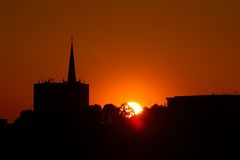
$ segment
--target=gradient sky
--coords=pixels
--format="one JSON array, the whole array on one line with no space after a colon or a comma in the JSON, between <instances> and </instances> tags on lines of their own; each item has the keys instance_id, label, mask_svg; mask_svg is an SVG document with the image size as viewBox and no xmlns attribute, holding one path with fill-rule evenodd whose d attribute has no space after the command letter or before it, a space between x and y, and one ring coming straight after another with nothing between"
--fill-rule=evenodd
<instances>
[{"instance_id":1,"label":"gradient sky","mask_svg":"<svg viewBox=\"0 0 240 160\"><path fill-rule=\"evenodd\" d=\"M136 0L54 0L0 0L0 71L1 75L0 92L0 118L6 118L12 120L18 116L21 110L33 108L33 83L53 77L57 82L67 77L70 48L70 37L74 35L75 57L75 64L78 77L90 84L90 103L103 105L107 103L112 103L118 106L125 101L135 101L144 106L150 106L156 103L161 104L165 103L165 98L170 96L221 93L235 93L240 91L240 1L234 0Z\"/></svg>"}]
</instances>

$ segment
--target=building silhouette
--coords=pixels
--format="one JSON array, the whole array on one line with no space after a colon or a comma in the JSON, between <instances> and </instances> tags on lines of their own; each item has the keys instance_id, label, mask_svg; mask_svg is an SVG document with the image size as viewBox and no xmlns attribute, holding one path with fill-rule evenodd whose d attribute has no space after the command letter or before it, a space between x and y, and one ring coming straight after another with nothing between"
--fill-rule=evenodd
<instances>
[{"instance_id":1,"label":"building silhouette","mask_svg":"<svg viewBox=\"0 0 240 160\"><path fill-rule=\"evenodd\" d=\"M73 42L71 42L71 47L69 64L68 75L68 80L61 83L54 82L53 79L48 81L40 82L34 84L34 111L35 113L47 116L47 115L55 117L63 117L66 119L73 117L81 112L81 109L83 109L89 106L89 84L81 83L82 82L76 80L74 57Z\"/></svg>"},{"instance_id":2,"label":"building silhouette","mask_svg":"<svg viewBox=\"0 0 240 160\"><path fill-rule=\"evenodd\" d=\"M218 95L212 94L214 95L206 95L184 96L179 96L171 97L167 98L167 103L168 109L173 116L174 121L178 123L179 126L183 126L183 127L186 132L186 128L200 132L200 130L205 131L207 130L216 133L216 135L221 135L219 134L224 132L220 131L223 127L227 128L232 125L232 126L236 126L239 124L235 124L239 121L240 103L240 95Z\"/></svg>"},{"instance_id":3,"label":"building silhouette","mask_svg":"<svg viewBox=\"0 0 240 160\"><path fill-rule=\"evenodd\" d=\"M171 116L170 120L173 127L174 128L172 133L178 133L172 137L176 137L176 146L182 146L179 148L184 148L186 156L189 159L208 159L221 159L226 155L230 155L235 158L239 152L239 149L235 149L235 147L228 147L239 144L239 127L240 99L240 95L218 95L213 94L213 95L184 96L179 96L171 97L167 98L168 108L169 113ZM225 159L233 159L229 156Z\"/></svg>"},{"instance_id":4,"label":"building silhouette","mask_svg":"<svg viewBox=\"0 0 240 160\"><path fill-rule=\"evenodd\" d=\"M195 113L199 113L208 111L212 111L214 112L219 111L223 111L225 112L229 110L235 110L239 109L240 105L240 95L227 95L221 94L223 95L218 95L212 94L214 95L204 95L182 96L168 97L167 100L167 105L169 108L178 112L191 113L191 114Z\"/></svg>"}]
</instances>

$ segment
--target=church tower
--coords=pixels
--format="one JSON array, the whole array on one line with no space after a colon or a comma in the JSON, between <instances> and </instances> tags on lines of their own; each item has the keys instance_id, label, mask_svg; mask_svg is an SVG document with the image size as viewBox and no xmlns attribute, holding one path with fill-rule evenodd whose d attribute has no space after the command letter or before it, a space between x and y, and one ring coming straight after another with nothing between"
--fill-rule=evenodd
<instances>
[{"instance_id":1,"label":"church tower","mask_svg":"<svg viewBox=\"0 0 240 160\"><path fill-rule=\"evenodd\" d=\"M89 84L81 83L80 81L76 81L76 77L74 59L73 41L71 41L70 57L69 62L68 74L68 78L67 82L63 81L64 82L55 82L52 80L48 80L43 82L37 83L34 84L34 112L47 115L68 118L66 117L71 117L81 112L82 109L89 106Z\"/></svg>"}]
</instances>

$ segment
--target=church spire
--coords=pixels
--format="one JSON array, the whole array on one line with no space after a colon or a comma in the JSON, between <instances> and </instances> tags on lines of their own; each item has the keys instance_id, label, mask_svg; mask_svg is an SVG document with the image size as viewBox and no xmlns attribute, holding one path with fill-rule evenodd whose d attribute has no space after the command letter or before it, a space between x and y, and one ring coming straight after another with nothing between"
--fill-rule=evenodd
<instances>
[{"instance_id":1,"label":"church spire","mask_svg":"<svg viewBox=\"0 0 240 160\"><path fill-rule=\"evenodd\" d=\"M75 66L74 62L74 58L73 43L73 37L71 37L71 45L70 58L69 63L68 78L68 82L71 83L76 82Z\"/></svg>"}]
</instances>

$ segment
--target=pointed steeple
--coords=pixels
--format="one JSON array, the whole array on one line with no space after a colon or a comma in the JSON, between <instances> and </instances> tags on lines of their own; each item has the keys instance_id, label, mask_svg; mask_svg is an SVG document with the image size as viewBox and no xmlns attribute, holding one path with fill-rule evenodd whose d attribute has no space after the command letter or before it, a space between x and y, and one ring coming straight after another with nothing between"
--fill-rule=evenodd
<instances>
[{"instance_id":1,"label":"pointed steeple","mask_svg":"<svg viewBox=\"0 0 240 160\"><path fill-rule=\"evenodd\" d=\"M69 64L68 77L68 81L69 83L73 83L76 82L75 66L74 62L74 58L73 43L73 37L71 37L71 46L70 57Z\"/></svg>"}]
</instances>

